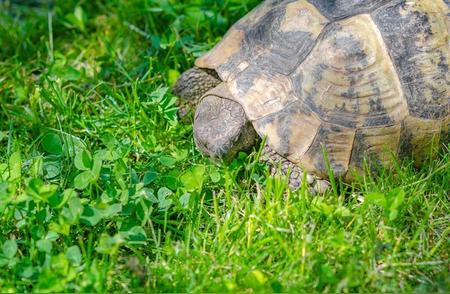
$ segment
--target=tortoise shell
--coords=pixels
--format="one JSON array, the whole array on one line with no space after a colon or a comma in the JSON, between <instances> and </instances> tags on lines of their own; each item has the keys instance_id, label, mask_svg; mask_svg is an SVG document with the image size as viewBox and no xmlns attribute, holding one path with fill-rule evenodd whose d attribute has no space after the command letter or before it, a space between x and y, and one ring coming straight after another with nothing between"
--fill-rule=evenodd
<instances>
[{"instance_id":1,"label":"tortoise shell","mask_svg":"<svg viewBox=\"0 0 450 294\"><path fill-rule=\"evenodd\" d=\"M350 176L349 170L360 169L366 156L375 157L380 164L389 165L392 161L392 153L399 156L412 155L419 163L429 151L430 145L449 137L450 107L449 46L450 10L447 0L346 0L268 0L261 4L231 28L221 42L207 54L196 60L196 67L215 69L236 102L241 104L259 135L267 138L268 145L284 157L310 171L323 176L327 175L324 154L328 154L330 165L337 176Z\"/></svg>"}]
</instances>

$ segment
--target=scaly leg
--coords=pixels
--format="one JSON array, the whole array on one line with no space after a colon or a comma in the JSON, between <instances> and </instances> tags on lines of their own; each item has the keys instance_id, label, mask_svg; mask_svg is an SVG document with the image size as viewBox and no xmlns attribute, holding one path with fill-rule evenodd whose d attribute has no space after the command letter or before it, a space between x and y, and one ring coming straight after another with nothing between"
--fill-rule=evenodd
<instances>
[{"instance_id":1,"label":"scaly leg","mask_svg":"<svg viewBox=\"0 0 450 294\"><path fill-rule=\"evenodd\" d=\"M180 110L179 113L180 117L182 118L191 110L195 109L199 102L199 99L206 93L217 86L222 82L216 72L213 70L194 67L188 70L181 75L177 81L173 88L173 93L177 96L181 98L178 105Z\"/></svg>"},{"instance_id":2,"label":"scaly leg","mask_svg":"<svg viewBox=\"0 0 450 294\"><path fill-rule=\"evenodd\" d=\"M274 151L266 144L264 147L260 161L261 160L269 165L272 176L279 175L286 176L290 170L289 179L289 187L294 190L296 190L302 186L302 182L304 177L304 171L298 166ZM307 185L310 191L313 195L325 193L329 188L331 184L327 181L322 179L311 174L307 173L306 177Z\"/></svg>"}]
</instances>

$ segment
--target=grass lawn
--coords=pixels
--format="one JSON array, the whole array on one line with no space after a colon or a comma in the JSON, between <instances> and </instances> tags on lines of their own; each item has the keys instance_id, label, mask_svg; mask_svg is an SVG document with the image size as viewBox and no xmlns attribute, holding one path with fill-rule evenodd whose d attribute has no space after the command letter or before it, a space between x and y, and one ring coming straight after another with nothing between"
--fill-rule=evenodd
<instances>
[{"instance_id":1,"label":"grass lawn","mask_svg":"<svg viewBox=\"0 0 450 294\"><path fill-rule=\"evenodd\" d=\"M450 156L448 146L441 146L440 155L418 170L409 161L396 165L390 170L380 170L376 177L368 173L351 186L339 182L327 195L312 197L304 188L292 193L287 187L285 179L268 177L268 168L257 162L258 151L241 155L230 164L216 164L201 156L194 146L191 124L177 121L176 99L170 89L179 74L190 67L196 58L214 45L232 24L260 1L253 0L145 0L59 1L49 10L46 5L23 6L23 1L0 1L0 292L72 292L141 291L164 292L313 292L450 292L449 261L449 227Z\"/></svg>"}]
</instances>

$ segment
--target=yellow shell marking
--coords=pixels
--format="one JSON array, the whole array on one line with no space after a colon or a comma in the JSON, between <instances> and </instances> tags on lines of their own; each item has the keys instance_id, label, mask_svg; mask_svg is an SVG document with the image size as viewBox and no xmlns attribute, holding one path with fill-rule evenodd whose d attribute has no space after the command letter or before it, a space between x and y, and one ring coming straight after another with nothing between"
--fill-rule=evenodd
<instances>
[{"instance_id":1,"label":"yellow shell marking","mask_svg":"<svg viewBox=\"0 0 450 294\"><path fill-rule=\"evenodd\" d=\"M233 94L234 100L241 104L244 108L249 119L253 121L282 110L286 105L295 100L295 98L292 92L292 85L290 79L284 75L273 72L265 72L261 69L257 68L251 68L243 72L241 78L238 78L228 83L230 91ZM244 93L241 89L244 78L252 81L247 83L251 85Z\"/></svg>"},{"instance_id":2,"label":"yellow shell marking","mask_svg":"<svg viewBox=\"0 0 450 294\"><path fill-rule=\"evenodd\" d=\"M222 42L218 43L216 47L207 54L197 59L195 64L197 67L215 69L219 66L227 62L234 54L238 53L241 49L241 43L245 35L244 31L238 30L231 30Z\"/></svg>"},{"instance_id":3,"label":"yellow shell marking","mask_svg":"<svg viewBox=\"0 0 450 294\"><path fill-rule=\"evenodd\" d=\"M356 130L333 125L322 122L321 129L317 134L313 143L305 154L300 159L300 165L307 170L324 177L328 177L324 156L324 149L327 154L331 167L334 171L335 175L340 176L344 176L347 172L352 151L352 143L354 140Z\"/></svg>"},{"instance_id":4,"label":"yellow shell marking","mask_svg":"<svg viewBox=\"0 0 450 294\"><path fill-rule=\"evenodd\" d=\"M420 165L431 153L432 148L438 147L438 143L440 139L440 134L444 126L444 120L429 120L410 116L404 120L404 128L407 134L405 134L404 139L410 141L409 143L412 150L412 155L416 165Z\"/></svg>"},{"instance_id":5,"label":"yellow shell marking","mask_svg":"<svg viewBox=\"0 0 450 294\"><path fill-rule=\"evenodd\" d=\"M324 113L318 113L325 121L339 125L355 127L363 127L370 116L376 119L378 114L374 110L374 105L378 104L380 115L386 116L394 122L400 122L408 113L407 105L398 76L392 63L380 33L369 15L364 14L338 22L339 28L319 43L309 57L299 68L293 76L294 84L296 79L301 82L295 87L303 101L314 109L314 105Z\"/></svg>"}]
</instances>

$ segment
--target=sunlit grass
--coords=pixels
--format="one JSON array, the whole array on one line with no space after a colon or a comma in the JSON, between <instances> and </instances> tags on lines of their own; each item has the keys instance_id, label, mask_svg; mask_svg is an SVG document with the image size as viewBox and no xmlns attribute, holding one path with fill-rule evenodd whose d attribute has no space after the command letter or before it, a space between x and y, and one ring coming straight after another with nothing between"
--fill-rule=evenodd
<instances>
[{"instance_id":1,"label":"sunlit grass","mask_svg":"<svg viewBox=\"0 0 450 294\"><path fill-rule=\"evenodd\" d=\"M36 291L41 292L98 291L223 292L229 291L304 292L322 291L331 292L447 292L449 288L449 219L450 161L448 147L443 146L439 156L419 170L407 161L392 170L382 170L376 175L367 173L351 186L337 183L336 190L314 198L304 188L292 193L287 187L285 179L268 177L268 169L256 161L258 150L248 155L242 154L229 165L215 164L204 158L194 148L191 125L177 122L175 98L169 90L179 73L193 65L194 59L218 41L228 27L259 1L135 1L57 1L54 7L14 5L0 0L0 291Z\"/></svg>"}]
</instances>

